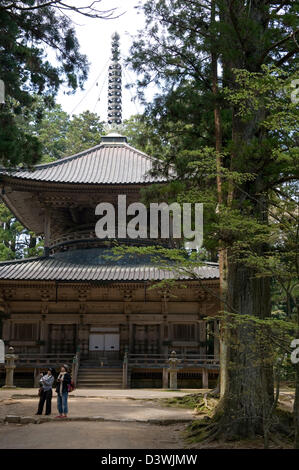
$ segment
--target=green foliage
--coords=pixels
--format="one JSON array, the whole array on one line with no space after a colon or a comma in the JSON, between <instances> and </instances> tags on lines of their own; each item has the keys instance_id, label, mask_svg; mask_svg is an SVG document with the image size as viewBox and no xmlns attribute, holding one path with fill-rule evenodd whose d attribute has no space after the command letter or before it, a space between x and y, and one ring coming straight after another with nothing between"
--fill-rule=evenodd
<instances>
[{"instance_id":1,"label":"green foliage","mask_svg":"<svg viewBox=\"0 0 299 470\"><path fill-rule=\"evenodd\" d=\"M87 111L71 118L67 113L62 110L61 106L56 104L54 108L46 109L40 120L40 108L45 106L44 100L37 98L30 114L28 111L26 122L22 117L18 117L18 128L22 129L25 133L34 134L39 146L43 153L41 163L45 163L80 152L99 143L103 129L103 124L100 120L99 116L94 113ZM19 258L38 255L42 253L43 247L43 240L36 237L34 233L30 232L22 226L4 204L0 204L0 242L0 260Z\"/></svg>"},{"instance_id":2,"label":"green foliage","mask_svg":"<svg viewBox=\"0 0 299 470\"><path fill-rule=\"evenodd\" d=\"M42 250L42 244L41 240L36 238L32 232L29 232L21 225L4 204L0 204L0 260L5 260L26 257L41 254Z\"/></svg>"},{"instance_id":3,"label":"green foliage","mask_svg":"<svg viewBox=\"0 0 299 470\"><path fill-rule=\"evenodd\" d=\"M49 106L62 83L71 90L75 90L83 85L87 77L88 66L86 57L80 53L78 41L70 19L57 8L53 2L33 2L29 0L15 5L11 2L3 0L0 7L0 78L5 82L5 104L1 105L0 112L0 161L2 165L13 166L21 162L28 164L37 162L41 155L41 149L35 135L26 132L18 126L18 118L23 117L24 120L27 112L34 104L34 94L42 95ZM50 63L45 53L44 48L50 49L56 53L56 65Z\"/></svg>"},{"instance_id":4,"label":"green foliage","mask_svg":"<svg viewBox=\"0 0 299 470\"><path fill-rule=\"evenodd\" d=\"M92 147L99 144L101 140L101 137L104 131L103 123L100 119L98 115L89 111L85 111L77 116L73 116L69 123L66 134L64 155L71 155L82 151Z\"/></svg>"}]
</instances>

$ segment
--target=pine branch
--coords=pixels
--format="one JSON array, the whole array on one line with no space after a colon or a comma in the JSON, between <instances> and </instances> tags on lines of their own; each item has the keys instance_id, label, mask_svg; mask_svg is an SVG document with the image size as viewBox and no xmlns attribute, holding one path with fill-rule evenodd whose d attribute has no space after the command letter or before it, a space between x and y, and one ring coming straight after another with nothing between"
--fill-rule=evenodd
<instances>
[{"instance_id":1,"label":"pine branch","mask_svg":"<svg viewBox=\"0 0 299 470\"><path fill-rule=\"evenodd\" d=\"M114 16L113 16L117 8L113 8L103 11L99 10L94 6L102 2L102 0L95 0L89 4L85 6L79 6L69 5L61 0L50 0L40 4L25 7L20 4L21 2L13 2L8 5L1 5L0 9L11 13L15 10L18 12L32 11L50 7L57 8L60 10L72 11L84 16L91 18L106 19L114 19L119 17L124 13Z\"/></svg>"}]
</instances>

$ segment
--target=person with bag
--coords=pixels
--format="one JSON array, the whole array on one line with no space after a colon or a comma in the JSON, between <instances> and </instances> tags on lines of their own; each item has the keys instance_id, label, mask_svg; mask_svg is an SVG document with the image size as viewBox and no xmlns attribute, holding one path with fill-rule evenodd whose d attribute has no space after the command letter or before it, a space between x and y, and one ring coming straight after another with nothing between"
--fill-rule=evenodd
<instances>
[{"instance_id":1,"label":"person with bag","mask_svg":"<svg viewBox=\"0 0 299 470\"><path fill-rule=\"evenodd\" d=\"M39 394L40 398L38 408L36 415L41 415L43 411L44 404L46 401L46 410L45 414L50 416L51 412L52 390L52 388L54 381L53 369L49 368L48 368L47 372L45 375L41 374L40 381L40 385Z\"/></svg>"},{"instance_id":2,"label":"person with bag","mask_svg":"<svg viewBox=\"0 0 299 470\"><path fill-rule=\"evenodd\" d=\"M57 406L59 414L56 418L66 418L68 411L68 394L70 390L71 382L71 377L68 371L68 366L64 364L61 368L57 380L56 393L57 391Z\"/></svg>"}]
</instances>

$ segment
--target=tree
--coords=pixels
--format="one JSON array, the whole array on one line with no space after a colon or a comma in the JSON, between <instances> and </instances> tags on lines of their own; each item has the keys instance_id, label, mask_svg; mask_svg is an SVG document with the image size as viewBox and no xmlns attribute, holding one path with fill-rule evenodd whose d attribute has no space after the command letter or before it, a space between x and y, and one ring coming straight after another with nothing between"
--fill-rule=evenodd
<instances>
[{"instance_id":1,"label":"tree","mask_svg":"<svg viewBox=\"0 0 299 470\"><path fill-rule=\"evenodd\" d=\"M66 135L64 155L71 155L87 149L94 146L99 144L101 141L101 137L104 132L104 123L100 119L98 115L89 111L85 111L77 116L73 116L69 123Z\"/></svg>"},{"instance_id":2,"label":"tree","mask_svg":"<svg viewBox=\"0 0 299 470\"><path fill-rule=\"evenodd\" d=\"M67 113L62 110L61 106L57 104L52 108L44 110L43 117L39 119L39 108L46 108L43 99L37 98L34 105L31 110L31 113L28 112L26 122L22 117L18 117L17 121L18 127L25 133L35 135L43 155L40 163L47 163L79 152L89 148L99 143L103 129L103 123L97 114L86 111L71 118ZM4 204L0 204L0 239L2 243L0 245L0 260L4 260L39 255L43 249L43 240L22 226Z\"/></svg>"},{"instance_id":3,"label":"tree","mask_svg":"<svg viewBox=\"0 0 299 470\"><path fill-rule=\"evenodd\" d=\"M41 146L42 158L41 162L43 163L51 161L83 151L100 143L101 136L104 132L104 124L98 115L89 111L85 111L77 115L69 116L58 103L55 106L45 110L42 119L37 118L33 114L31 120L29 119L25 124L26 129L36 135ZM38 106L45 106L41 99Z\"/></svg>"},{"instance_id":4,"label":"tree","mask_svg":"<svg viewBox=\"0 0 299 470\"><path fill-rule=\"evenodd\" d=\"M155 2L150 0L142 6L147 18L146 28L134 42L129 60L134 70L140 74L139 87L144 87L152 80L161 86L162 95L148 111L154 120L157 102L168 102L187 85L195 92L176 106L165 107L162 114L158 114L158 128L167 123L189 122L190 116L185 110L193 101L206 100L206 109L215 111L213 89L215 82L215 50L222 66L222 76L219 100L223 124L221 162L215 153L216 167L215 184L220 171L229 170L229 179L221 187L222 204L218 202L218 212L227 221L230 215L236 214L233 243L229 245L226 229L221 232L220 241L226 243L228 252L226 304L230 305L230 311L253 316L262 320L270 316L270 280L268 276L257 275L257 268L249 265L235 255L234 250L239 240L238 230L244 236L241 220L251 222L252 235L259 226L265 233L269 224L269 193L278 185L295 178L294 168L284 164L279 155L284 144L280 141L278 128L274 131L265 127L264 122L271 112L260 99L249 116L240 116L240 102L236 103L224 97L222 90L225 86L236 96L242 94L246 103L246 88L235 72L237 68L245 73L264 74L263 65L278 65L291 76L296 67L294 58L298 49L297 43L296 6L292 1L283 2L255 1L250 2L225 0L212 2L190 1L187 9L185 2L173 0ZM271 365L258 359L267 356L267 351L250 347L256 344L257 336L255 329L240 323L231 334L226 331L225 343L228 348L228 357L225 365L226 381L219 426L227 437L251 436L263 432L263 416L268 415L273 403L273 382ZM266 257L269 247L265 239L254 236L251 247L260 259ZM201 126L204 120L198 112L200 119L193 122L192 130ZM227 367L230 362L240 368L237 374ZM168 156L176 153L170 140L167 152ZM233 343L242 344L242 352L228 346ZM207 131L201 138L211 140L211 132ZM197 155L195 149L193 153L189 151L189 161ZM212 18L210 12L215 6L216 11ZM198 148L198 161L203 152ZM240 179L246 173L251 176ZM215 150L217 145L214 132Z\"/></svg>"},{"instance_id":5,"label":"tree","mask_svg":"<svg viewBox=\"0 0 299 470\"><path fill-rule=\"evenodd\" d=\"M54 103L53 98L62 84L72 91L82 87L87 77L88 67L87 58L80 53L78 41L71 21L65 13L72 11L94 18L112 18L115 9L101 12L96 8L101 0L93 2L88 6L70 5L60 0L33 0L17 1L3 0L0 6L0 78L5 82L5 104L0 105L0 161L1 165L14 166L19 163L36 163L41 156L41 149L37 137L18 128L17 116L26 119L26 115L32 106L35 99L34 94L43 95L45 101L49 104ZM56 64L50 63L45 52L51 49L56 55Z\"/></svg>"}]
</instances>

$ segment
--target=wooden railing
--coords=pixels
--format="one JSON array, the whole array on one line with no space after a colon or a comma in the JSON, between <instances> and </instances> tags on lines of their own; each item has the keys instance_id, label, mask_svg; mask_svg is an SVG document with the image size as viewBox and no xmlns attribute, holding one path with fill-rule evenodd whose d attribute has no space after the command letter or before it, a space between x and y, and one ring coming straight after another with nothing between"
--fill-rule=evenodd
<instances>
[{"instance_id":1,"label":"wooden railing","mask_svg":"<svg viewBox=\"0 0 299 470\"><path fill-rule=\"evenodd\" d=\"M29 353L24 354L20 353L16 361L16 366L31 367L37 368L39 367L50 366L57 367L65 363L66 364L71 365L73 361L75 354L73 353Z\"/></svg>"},{"instance_id":2,"label":"wooden railing","mask_svg":"<svg viewBox=\"0 0 299 470\"><path fill-rule=\"evenodd\" d=\"M131 374L132 369L136 368L155 369L163 369L163 384L163 388L168 388L168 385L164 386L165 379L164 378L166 372L166 381L168 384L168 378L169 362L168 364L169 355L161 354L139 354L129 353L126 351L124 356L123 365L123 389L130 388ZM202 368L203 377L208 377L208 370L219 370L220 366L219 357L212 355L188 354L177 354L176 358L180 360L178 367L179 369L198 368ZM207 388L207 378L206 380L204 388Z\"/></svg>"},{"instance_id":3,"label":"wooden railing","mask_svg":"<svg viewBox=\"0 0 299 470\"><path fill-rule=\"evenodd\" d=\"M150 368L148 367L159 368L168 367L168 356L160 354L138 354L128 353L128 367L143 367ZM177 358L180 360L179 367L209 367L219 369L219 358L213 355L181 354L177 354Z\"/></svg>"},{"instance_id":4,"label":"wooden railing","mask_svg":"<svg viewBox=\"0 0 299 470\"><path fill-rule=\"evenodd\" d=\"M83 230L85 231L70 232L72 233L65 234L55 239L51 240L51 248L63 243L73 241L78 241L88 239L88 240L97 238L94 230Z\"/></svg>"}]
</instances>

